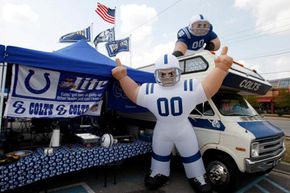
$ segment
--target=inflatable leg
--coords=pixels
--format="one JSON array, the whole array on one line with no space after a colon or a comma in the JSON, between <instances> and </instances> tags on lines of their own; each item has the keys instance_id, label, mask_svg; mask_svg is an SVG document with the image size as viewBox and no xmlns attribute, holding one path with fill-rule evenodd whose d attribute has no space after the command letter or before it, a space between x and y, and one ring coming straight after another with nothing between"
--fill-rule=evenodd
<instances>
[{"instance_id":1,"label":"inflatable leg","mask_svg":"<svg viewBox=\"0 0 290 193\"><path fill-rule=\"evenodd\" d=\"M170 167L171 153L173 146L173 142L168 139L166 139L165 135L161 133L158 129L154 129L153 140L153 150L151 164L151 172L146 175L145 180L145 186L152 190L157 189L163 185L167 182L170 171Z\"/></svg>"}]
</instances>

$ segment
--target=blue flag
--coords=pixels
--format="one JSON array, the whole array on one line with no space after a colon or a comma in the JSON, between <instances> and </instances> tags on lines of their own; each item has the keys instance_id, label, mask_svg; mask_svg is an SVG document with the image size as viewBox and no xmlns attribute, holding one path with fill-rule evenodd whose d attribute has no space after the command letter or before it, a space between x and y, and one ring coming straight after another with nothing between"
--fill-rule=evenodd
<instances>
[{"instance_id":1,"label":"blue flag","mask_svg":"<svg viewBox=\"0 0 290 193\"><path fill-rule=\"evenodd\" d=\"M95 38L93 42L94 42L95 47L97 47L97 44L101 42L108 42L115 41L115 35L114 28L110 28L106 30L99 33Z\"/></svg>"},{"instance_id":2,"label":"blue flag","mask_svg":"<svg viewBox=\"0 0 290 193\"><path fill-rule=\"evenodd\" d=\"M60 43L69 42L76 42L80 40L84 40L88 42L92 41L91 40L91 29L90 29L91 27L90 26L85 29L78 31L67 34L62 36L59 40Z\"/></svg>"},{"instance_id":3,"label":"blue flag","mask_svg":"<svg viewBox=\"0 0 290 193\"><path fill-rule=\"evenodd\" d=\"M116 56L119 52L128 51L129 51L129 37L124 39L123 39L110 42L106 43L106 48L109 56L112 57Z\"/></svg>"}]
</instances>

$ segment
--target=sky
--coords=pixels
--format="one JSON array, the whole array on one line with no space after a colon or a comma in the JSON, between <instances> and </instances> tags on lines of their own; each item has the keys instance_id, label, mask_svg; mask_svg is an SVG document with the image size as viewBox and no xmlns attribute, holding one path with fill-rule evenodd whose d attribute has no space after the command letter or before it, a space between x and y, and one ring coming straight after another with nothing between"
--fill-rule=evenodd
<instances>
[{"instance_id":1,"label":"sky","mask_svg":"<svg viewBox=\"0 0 290 193\"><path fill-rule=\"evenodd\" d=\"M176 40L177 30L188 25L190 18L197 14L203 14L211 23L223 46L229 46L228 55L232 56L234 60L244 64L247 68L254 69L268 80L290 77L290 4L289 0L203 0L169 0L165 1L157 0L101 0L99 2L111 8L116 8L116 19L115 30L116 40L131 36L131 51L118 53L117 57L121 59L122 63L136 68L153 63L158 56L165 53L172 53ZM58 41L61 36L71 32L81 30L92 24L93 28L92 34L94 38L98 33L114 26L101 19L95 12L96 6L98 1L94 0L0 0L0 44L27 48L44 51L54 51L71 44L68 43L59 43ZM105 43L98 43L98 51L107 56Z\"/></svg>"}]
</instances>

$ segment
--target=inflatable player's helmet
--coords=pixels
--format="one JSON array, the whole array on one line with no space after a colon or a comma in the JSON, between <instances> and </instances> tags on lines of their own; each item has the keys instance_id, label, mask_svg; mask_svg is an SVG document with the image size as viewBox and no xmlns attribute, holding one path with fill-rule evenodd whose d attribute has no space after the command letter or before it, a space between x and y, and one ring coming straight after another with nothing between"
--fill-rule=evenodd
<instances>
[{"instance_id":1,"label":"inflatable player's helmet","mask_svg":"<svg viewBox=\"0 0 290 193\"><path fill-rule=\"evenodd\" d=\"M178 59L173 55L169 54L165 54L158 58L155 63L155 70L154 74L156 83L157 83L162 86L172 86L174 85L180 80L181 72L182 71L180 67Z\"/></svg>"},{"instance_id":2,"label":"inflatable player's helmet","mask_svg":"<svg viewBox=\"0 0 290 193\"><path fill-rule=\"evenodd\" d=\"M188 28L191 34L195 36L205 36L210 30L211 25L209 21L205 18L204 17L204 16L200 14L191 18Z\"/></svg>"}]
</instances>

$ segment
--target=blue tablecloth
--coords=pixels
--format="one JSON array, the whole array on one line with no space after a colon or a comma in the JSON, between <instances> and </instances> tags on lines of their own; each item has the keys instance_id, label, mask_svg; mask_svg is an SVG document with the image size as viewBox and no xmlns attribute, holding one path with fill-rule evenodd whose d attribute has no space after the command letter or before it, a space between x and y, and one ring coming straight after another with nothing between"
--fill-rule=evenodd
<instances>
[{"instance_id":1,"label":"blue tablecloth","mask_svg":"<svg viewBox=\"0 0 290 193\"><path fill-rule=\"evenodd\" d=\"M92 147L86 147L79 145L68 145L59 147L54 149L54 154L50 156L45 156L43 152L43 148L38 149L28 156L20 159L16 162L1 166L0 167L0 192L1 192L29 184L36 181L59 175L95 166L99 166L126 159L135 156L148 153L152 151L150 142L136 141L132 143L117 143L111 148L106 148L98 146Z\"/></svg>"}]
</instances>

